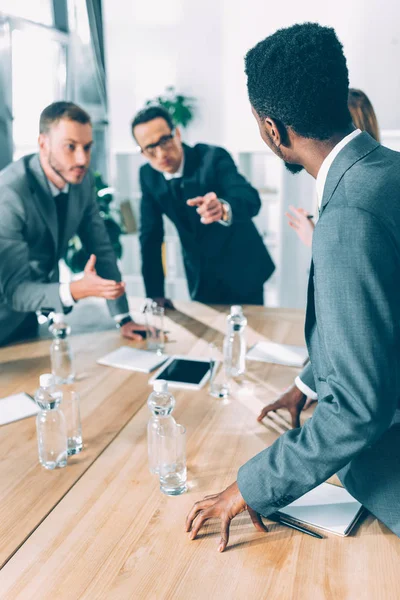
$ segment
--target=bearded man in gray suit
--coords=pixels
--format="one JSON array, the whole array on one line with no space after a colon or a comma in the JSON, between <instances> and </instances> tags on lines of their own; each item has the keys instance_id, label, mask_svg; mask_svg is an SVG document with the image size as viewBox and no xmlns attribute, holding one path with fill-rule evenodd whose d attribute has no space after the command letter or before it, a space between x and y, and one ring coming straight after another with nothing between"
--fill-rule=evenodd
<instances>
[{"instance_id":1,"label":"bearded man in gray suit","mask_svg":"<svg viewBox=\"0 0 400 600\"><path fill-rule=\"evenodd\" d=\"M92 143L92 128L89 115L79 107L69 102L55 102L43 110L40 119L39 153L24 157L5 168L0 174L0 345L32 336L37 332L36 312L69 312L77 301L91 296L106 298L111 313L124 336L133 339L142 339L136 330L144 329L130 318L124 283L122 282L115 255L97 205L93 178L89 170ZM78 233L89 257L82 279L68 283L59 283L58 261L65 255L69 239Z\"/></svg>"},{"instance_id":2,"label":"bearded man in gray suit","mask_svg":"<svg viewBox=\"0 0 400 600\"><path fill-rule=\"evenodd\" d=\"M261 519L295 500L337 472L343 484L369 511L400 537L400 425L398 418L400 389L400 154L383 147L366 133L354 129L347 107L348 73L342 47L333 30L310 22L280 30L255 46L245 57L249 100L263 140L285 163L293 174L304 168L316 179L320 216L314 235L308 293L305 335L311 362L299 379L318 396L318 404L311 419L281 436L276 442L240 468L236 482L221 493L196 503L188 516L186 526L192 540L207 519L214 517L221 520L220 552L228 543L230 520L247 508L257 529L265 529ZM272 407L285 406L298 413L305 401L304 393L295 386Z\"/></svg>"}]
</instances>

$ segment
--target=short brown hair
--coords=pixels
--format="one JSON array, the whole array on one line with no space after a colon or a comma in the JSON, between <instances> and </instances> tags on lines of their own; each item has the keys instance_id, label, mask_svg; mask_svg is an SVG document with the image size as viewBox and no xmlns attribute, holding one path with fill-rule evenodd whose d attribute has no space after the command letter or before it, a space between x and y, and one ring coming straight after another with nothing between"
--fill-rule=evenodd
<instances>
[{"instance_id":1,"label":"short brown hair","mask_svg":"<svg viewBox=\"0 0 400 600\"><path fill-rule=\"evenodd\" d=\"M348 105L353 122L354 125L361 130L370 134L376 141L380 142L379 128L375 112L369 99L365 93L358 89L349 88Z\"/></svg>"},{"instance_id":2,"label":"short brown hair","mask_svg":"<svg viewBox=\"0 0 400 600\"><path fill-rule=\"evenodd\" d=\"M89 114L77 105L71 102L59 101L51 104L44 109L40 115L39 128L39 133L48 133L52 125L59 122L62 119L66 119L83 124L91 124L91 120Z\"/></svg>"}]
</instances>

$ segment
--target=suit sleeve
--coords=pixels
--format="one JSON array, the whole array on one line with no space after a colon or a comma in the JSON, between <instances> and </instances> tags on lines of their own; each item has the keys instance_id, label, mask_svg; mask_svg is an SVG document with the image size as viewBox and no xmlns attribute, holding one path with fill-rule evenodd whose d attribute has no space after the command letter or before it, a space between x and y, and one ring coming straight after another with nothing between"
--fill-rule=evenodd
<instances>
[{"instance_id":1,"label":"suit sleeve","mask_svg":"<svg viewBox=\"0 0 400 600\"><path fill-rule=\"evenodd\" d=\"M325 480L378 440L390 425L400 393L399 338L400 317L399 264L398 252L388 232L376 218L364 210L343 207L340 211L331 211L325 223L323 215L315 231L313 254L315 270L315 304L318 335L325 366L318 375L317 388L319 401L312 418L301 428L285 433L271 446L242 466L238 475L238 485L245 500L254 510L266 515L296 499Z\"/></svg>"},{"instance_id":2,"label":"suit sleeve","mask_svg":"<svg viewBox=\"0 0 400 600\"><path fill-rule=\"evenodd\" d=\"M222 148L218 148L213 158L215 173L216 189L209 191L214 191L219 198L229 203L232 211L232 222L248 221L257 215L261 207L261 201L258 193L238 171L232 158L228 152Z\"/></svg>"},{"instance_id":3,"label":"suit sleeve","mask_svg":"<svg viewBox=\"0 0 400 600\"><path fill-rule=\"evenodd\" d=\"M53 310L57 312L64 312L59 295L59 283L52 283L33 281L29 263L29 247L24 235L25 225L25 216L21 199L12 189L3 187L1 191L2 195L0 206L0 287L8 304L16 312L34 312L40 310Z\"/></svg>"},{"instance_id":4,"label":"suit sleeve","mask_svg":"<svg viewBox=\"0 0 400 600\"><path fill-rule=\"evenodd\" d=\"M120 271L117 265L117 258L111 244L108 233L99 212L98 205L96 199L93 179L90 177L87 183L87 187L85 191L88 196L84 200L86 207L80 224L78 230L78 234L87 252L96 255L96 270L99 276L103 278L118 281L122 280ZM116 300L107 300L107 304L111 315L125 314L129 312L128 302L125 294Z\"/></svg>"},{"instance_id":5,"label":"suit sleeve","mask_svg":"<svg viewBox=\"0 0 400 600\"><path fill-rule=\"evenodd\" d=\"M142 267L142 271L147 297L153 298L164 297L165 293L164 288L164 275L162 263L162 254L161 250L164 237L164 231L162 213L160 206L150 192L144 180L143 170L140 171L140 180L142 195L141 203L140 232L139 238L141 251Z\"/></svg>"}]
</instances>

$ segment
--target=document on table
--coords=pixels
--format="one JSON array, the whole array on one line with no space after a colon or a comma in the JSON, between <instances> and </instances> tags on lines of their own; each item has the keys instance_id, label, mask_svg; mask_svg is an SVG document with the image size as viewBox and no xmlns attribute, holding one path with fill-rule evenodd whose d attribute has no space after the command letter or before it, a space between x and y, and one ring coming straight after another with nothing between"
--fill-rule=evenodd
<instances>
[{"instance_id":1,"label":"document on table","mask_svg":"<svg viewBox=\"0 0 400 600\"><path fill-rule=\"evenodd\" d=\"M308 355L307 348L304 346L298 346L281 344L267 341L260 341L250 348L246 355L245 359L296 367L303 367L307 361Z\"/></svg>"},{"instance_id":2,"label":"document on table","mask_svg":"<svg viewBox=\"0 0 400 600\"><path fill-rule=\"evenodd\" d=\"M126 346L125 345L97 360L97 363L102 365L146 373L149 373L164 363L169 357L168 355L159 355L153 352L137 349Z\"/></svg>"},{"instance_id":3,"label":"document on table","mask_svg":"<svg viewBox=\"0 0 400 600\"><path fill-rule=\"evenodd\" d=\"M292 503L276 512L289 521L305 524L342 536L348 535L362 513L363 507L346 489L332 484L323 483L301 497Z\"/></svg>"},{"instance_id":4,"label":"document on table","mask_svg":"<svg viewBox=\"0 0 400 600\"><path fill-rule=\"evenodd\" d=\"M31 397L25 393L19 393L0 399L0 425L3 425L22 419L35 415L39 412L39 408Z\"/></svg>"}]
</instances>

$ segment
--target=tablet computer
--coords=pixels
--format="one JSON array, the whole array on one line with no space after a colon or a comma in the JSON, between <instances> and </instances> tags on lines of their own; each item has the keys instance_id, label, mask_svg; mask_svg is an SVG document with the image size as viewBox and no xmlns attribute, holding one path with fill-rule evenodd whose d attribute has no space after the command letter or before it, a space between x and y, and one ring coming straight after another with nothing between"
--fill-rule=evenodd
<instances>
[{"instance_id":1,"label":"tablet computer","mask_svg":"<svg viewBox=\"0 0 400 600\"><path fill-rule=\"evenodd\" d=\"M210 361L203 359L189 358L185 356L174 355L167 360L163 365L153 376L148 382L153 385L156 380L167 380L169 387L184 388L195 390L200 390L209 378L210 374Z\"/></svg>"}]
</instances>

